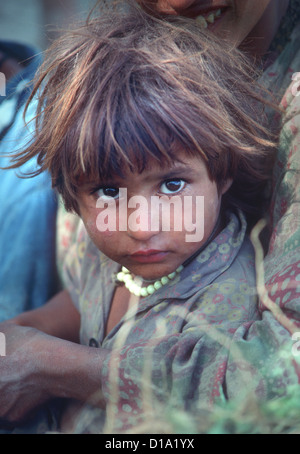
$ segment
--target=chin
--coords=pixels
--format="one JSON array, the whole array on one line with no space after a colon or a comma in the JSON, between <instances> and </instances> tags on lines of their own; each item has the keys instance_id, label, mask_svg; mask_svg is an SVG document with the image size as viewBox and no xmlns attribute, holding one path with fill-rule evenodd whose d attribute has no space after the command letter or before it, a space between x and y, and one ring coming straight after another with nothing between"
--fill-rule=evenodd
<instances>
[{"instance_id":1,"label":"chin","mask_svg":"<svg viewBox=\"0 0 300 454\"><path fill-rule=\"evenodd\" d=\"M172 267L168 266L165 267L157 268L154 271L153 269L145 270L138 269L136 273L132 268L131 273L142 278L143 280L151 282L159 280L163 277L165 277L175 272L178 267L176 266Z\"/></svg>"}]
</instances>

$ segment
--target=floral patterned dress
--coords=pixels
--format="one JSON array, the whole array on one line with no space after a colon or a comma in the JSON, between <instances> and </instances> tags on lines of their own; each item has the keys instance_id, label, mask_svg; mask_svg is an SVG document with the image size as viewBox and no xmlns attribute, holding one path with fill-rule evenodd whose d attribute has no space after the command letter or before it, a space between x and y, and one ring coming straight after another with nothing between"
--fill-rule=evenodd
<instances>
[{"instance_id":1,"label":"floral patterned dress","mask_svg":"<svg viewBox=\"0 0 300 454\"><path fill-rule=\"evenodd\" d=\"M191 265L189 269L168 288L155 294L155 302L150 296L105 338L103 328L113 290L111 276L117 267L103 257L98 257L94 247L87 245L87 240L80 236L77 251L71 248L66 261L66 282L74 301L82 313L82 342L86 344L93 338L102 347L112 351L103 369L101 380L109 414L105 424L118 431L128 430L144 418L154 425L156 419L161 420L167 410L169 416L185 410L194 417L223 401L241 401L249 398L258 403L285 396L299 386L300 369L291 331L280 321L289 319L300 332L300 218L299 207L300 185L299 169L300 155L300 100L298 76L300 72L300 28L298 23L280 54L266 63L261 82L277 96L283 109L281 139L274 171L272 207L269 214L272 230L269 250L263 262L264 282L268 297L281 312L270 310L258 296L255 289L254 254L248 240L244 239L242 218L232 217L226 229ZM106 415L90 407L81 419L83 431L100 431ZM82 261L87 254L94 259L90 278L82 279ZM63 258L69 245L70 234L63 236L66 247L60 249ZM76 222L68 218L68 230L74 235ZM89 287L91 277L102 282L102 286ZM99 274L99 265L108 272Z\"/></svg>"},{"instance_id":2,"label":"floral patterned dress","mask_svg":"<svg viewBox=\"0 0 300 454\"><path fill-rule=\"evenodd\" d=\"M154 294L136 301L128 312L106 337L105 330L115 286L114 277L120 266L109 259L94 247L84 228L80 229L77 240L66 257L64 279L65 285L81 315L81 344L101 347L110 352L102 371L102 390L109 405L113 394L112 383L116 380L118 390L116 406L118 413L116 429L120 430L135 424L136 418L143 414L143 388L151 383L152 400L193 412L200 406L209 406L219 399L235 396L243 390L237 384L240 367L247 372L243 385L264 394L265 386L252 379L252 365L244 361L237 367L238 350L234 352L236 343L243 340L251 324L259 318L255 280L254 251L246 232L247 225L243 213L230 214L226 228L190 263L182 271L172 282L158 290ZM146 362L151 357L151 368L145 376ZM227 385L228 370L230 381Z\"/></svg>"}]
</instances>

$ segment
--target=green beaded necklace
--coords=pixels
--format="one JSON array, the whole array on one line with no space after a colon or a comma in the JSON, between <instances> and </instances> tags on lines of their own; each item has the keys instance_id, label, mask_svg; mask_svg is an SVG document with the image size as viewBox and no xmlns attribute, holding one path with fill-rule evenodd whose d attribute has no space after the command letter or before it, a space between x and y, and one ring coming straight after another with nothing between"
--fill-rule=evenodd
<instances>
[{"instance_id":1,"label":"green beaded necklace","mask_svg":"<svg viewBox=\"0 0 300 454\"><path fill-rule=\"evenodd\" d=\"M153 294L157 290L158 290L165 285L175 278L175 276L183 270L183 264L177 268L175 272L173 272L166 276L164 276L157 280L152 284L145 287L141 287L138 282L139 280L138 278L134 279L128 269L122 266L122 269L116 276L117 281L121 283L122 282L124 283L126 288L134 295L139 296L145 297Z\"/></svg>"}]
</instances>

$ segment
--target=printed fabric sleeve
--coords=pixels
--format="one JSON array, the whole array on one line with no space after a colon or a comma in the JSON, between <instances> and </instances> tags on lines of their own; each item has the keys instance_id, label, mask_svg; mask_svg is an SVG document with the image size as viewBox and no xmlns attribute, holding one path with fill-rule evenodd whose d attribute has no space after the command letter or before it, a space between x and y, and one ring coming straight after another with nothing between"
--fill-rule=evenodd
<instances>
[{"instance_id":1,"label":"printed fabric sleeve","mask_svg":"<svg viewBox=\"0 0 300 454\"><path fill-rule=\"evenodd\" d=\"M275 182L273 203L271 212L273 225L270 247L264 262L265 282L268 293L273 302L277 304L288 317L300 323L300 206L299 202L300 192L300 91L295 90L300 84L300 80L294 80L283 99L282 104L285 112L280 144L274 175ZM262 310L267 309L262 305Z\"/></svg>"},{"instance_id":2,"label":"printed fabric sleeve","mask_svg":"<svg viewBox=\"0 0 300 454\"><path fill-rule=\"evenodd\" d=\"M242 376L245 376L245 363L253 365L252 373L249 372L247 390L250 384L255 395L264 401L285 396L286 399L299 393L300 366L299 357L300 353L297 349L297 341L300 337L300 207L299 203L300 191L300 110L299 74L286 92L281 105L285 110L278 154L274 172L274 194L271 214L273 226L271 241L268 253L265 258L263 264L265 279L265 288L268 300L262 295L260 299L261 320L251 323L247 330L237 330L234 337L234 344L238 355L243 361L237 361L231 349L226 376L226 384L227 394L229 398L233 396Z\"/></svg>"},{"instance_id":3,"label":"printed fabric sleeve","mask_svg":"<svg viewBox=\"0 0 300 454\"><path fill-rule=\"evenodd\" d=\"M63 288L68 291L73 302L77 309L80 311L80 296L82 292L82 281L81 277L82 273L82 264L84 257L87 245L87 233L81 220L77 228L76 239L70 247L65 257L63 264L61 277L62 281Z\"/></svg>"},{"instance_id":4,"label":"printed fabric sleeve","mask_svg":"<svg viewBox=\"0 0 300 454\"><path fill-rule=\"evenodd\" d=\"M224 387L229 354L232 347L234 334L237 330L246 331L249 321L256 317L254 301L256 298L251 293L239 300L237 291L242 283L233 279L222 281L219 285L230 289L234 286L232 296L228 295L221 302L214 283L207 291L194 301L191 309L184 308L181 304L171 303L172 307L168 316L161 310L161 318L157 318L157 329L153 336L139 340L131 341L139 327L133 325L123 346L113 348L102 367L102 390L109 409L110 402L117 406L117 415L112 423L109 415L109 424L115 424L114 430L128 430L138 423L149 424L149 428L158 421L166 422L174 412L183 411L194 417L210 409L217 402L226 399ZM171 326L181 322L182 330L167 330ZM244 387L244 382L236 390L236 394ZM159 305L154 308L156 314L160 312ZM156 416L155 421L150 419L151 413ZM122 338L121 330L118 335ZM223 315L227 310L227 316Z\"/></svg>"},{"instance_id":5,"label":"printed fabric sleeve","mask_svg":"<svg viewBox=\"0 0 300 454\"><path fill-rule=\"evenodd\" d=\"M181 333L176 333L126 345L110 354L102 368L102 390L109 408L110 402L115 407L114 420L109 412L109 423L115 427L111 428L119 432L131 430L139 424L146 430L160 430L167 425L166 432L150 432L154 433L174 433L167 430L175 430L175 433L181 433L174 415L181 414L186 423L193 421L197 432L203 425L203 416L208 418L206 430L210 430L214 415L218 408L224 408L225 401L233 409L246 402L258 407L270 401L287 395L289 390L298 385L298 378L293 363L291 340L287 333L273 317L272 314L266 312L263 320L248 322L229 322L220 326L207 323L202 319L200 314L194 314ZM250 419L252 406L247 414Z\"/></svg>"}]
</instances>

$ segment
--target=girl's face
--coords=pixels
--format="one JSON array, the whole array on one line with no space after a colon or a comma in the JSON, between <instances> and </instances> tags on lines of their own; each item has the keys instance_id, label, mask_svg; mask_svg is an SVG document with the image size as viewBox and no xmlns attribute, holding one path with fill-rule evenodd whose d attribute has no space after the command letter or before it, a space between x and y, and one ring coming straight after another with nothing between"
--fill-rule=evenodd
<instances>
[{"instance_id":1,"label":"girl's face","mask_svg":"<svg viewBox=\"0 0 300 454\"><path fill-rule=\"evenodd\" d=\"M259 55L263 55L267 50L279 26L280 21L286 10L289 0L137 0L146 7L163 14L179 15L192 18L199 21L199 26L209 29L216 34L229 39L237 47L241 45L245 46L248 42L253 53Z\"/></svg>"},{"instance_id":2,"label":"girl's face","mask_svg":"<svg viewBox=\"0 0 300 454\"><path fill-rule=\"evenodd\" d=\"M85 182L79 189L79 197L78 202L81 216L91 238L99 250L116 262L126 267L134 274L149 280L155 280L174 271L204 244L213 231L218 219L222 196L230 185L229 181L219 191L215 182L210 179L204 162L197 157L179 157L180 160L165 168L154 161L141 173L126 171L124 178L114 177L97 185Z\"/></svg>"}]
</instances>

